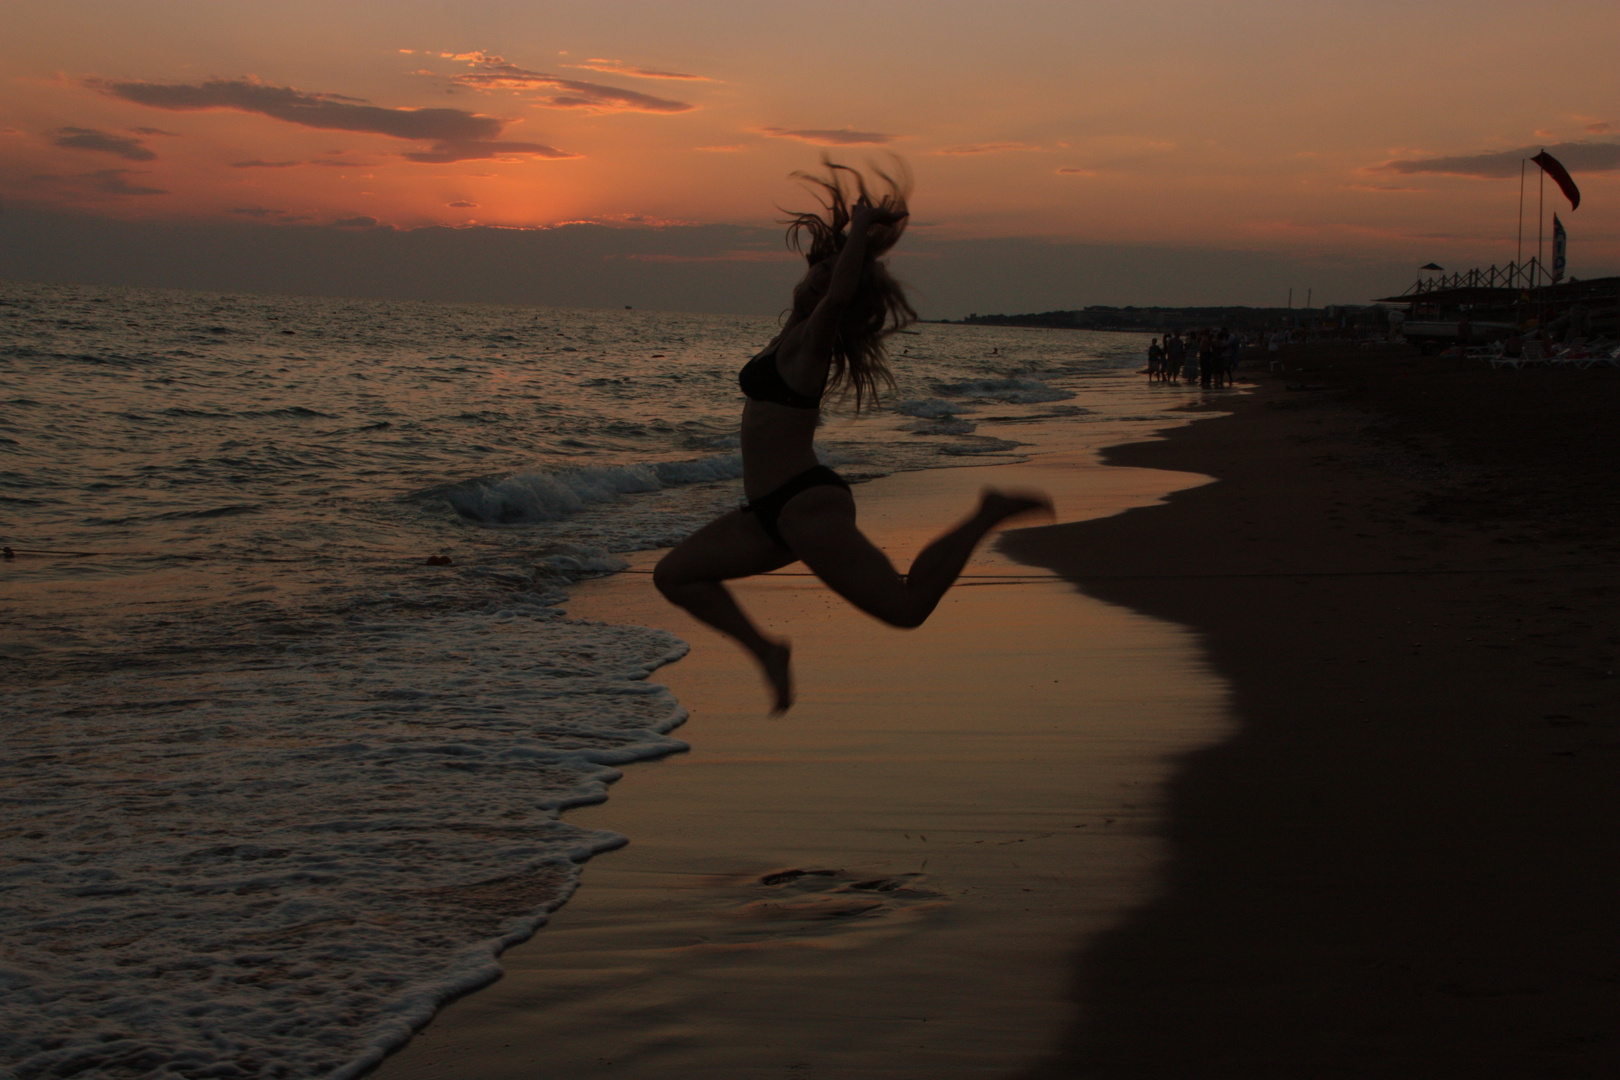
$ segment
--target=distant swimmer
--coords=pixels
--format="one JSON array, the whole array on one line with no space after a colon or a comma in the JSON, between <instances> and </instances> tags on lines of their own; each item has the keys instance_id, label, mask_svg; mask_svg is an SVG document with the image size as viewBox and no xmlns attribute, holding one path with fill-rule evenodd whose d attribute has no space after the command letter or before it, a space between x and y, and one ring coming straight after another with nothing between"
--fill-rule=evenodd
<instances>
[{"instance_id":1,"label":"distant swimmer","mask_svg":"<svg viewBox=\"0 0 1620 1080\"><path fill-rule=\"evenodd\" d=\"M884 338L917 320L916 313L881 259L903 235L908 219L909 174L900 161L894 177L873 169L885 190L874 202L865 175L824 158L825 175L796 174L816 191L822 210L794 214L786 223L789 246L806 254L809 270L793 291L791 311L781 332L739 372L739 382L746 398L740 430L746 504L703 527L667 554L654 571L655 584L666 598L741 644L758 662L773 694L776 714L793 704L790 644L762 632L736 602L724 581L769 572L802 560L817 577L861 610L895 627L913 628L923 623L959 576L975 548L995 527L1015 517L1052 516L1051 502L1043 493L985 490L974 512L923 549L903 576L857 527L855 502L848 481L818 462L813 445L823 395L834 389L854 398L856 412L893 386Z\"/></svg>"}]
</instances>

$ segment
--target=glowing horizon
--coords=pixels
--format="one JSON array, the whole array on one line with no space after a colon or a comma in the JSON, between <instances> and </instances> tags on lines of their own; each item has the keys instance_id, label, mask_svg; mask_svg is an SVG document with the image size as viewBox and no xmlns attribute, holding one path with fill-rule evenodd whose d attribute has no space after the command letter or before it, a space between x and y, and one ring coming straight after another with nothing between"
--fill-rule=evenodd
<instances>
[{"instance_id":1,"label":"glowing horizon","mask_svg":"<svg viewBox=\"0 0 1620 1080\"><path fill-rule=\"evenodd\" d=\"M827 152L853 164L894 151L917 173L916 225L937 237L1166 245L1390 260L1391 264L1503 262L1514 256L1519 160L1545 147L1569 166L1586 197L1578 212L1551 198L1571 235L1573 273L1620 270L1620 74L1611 60L1612 7L1592 2L1562 5L1554 18L1505 4L1280 3L1016 4L995 9L963 2L822 5L815 14L726 1L684 11L638 1L605 14L563 4L474 3L452 12L412 1L365 9L298 2L268 10L241 2L139 6L97 0L10 11L3 52L11 75L0 103L0 198L123 219L532 228L568 223L769 225L798 196L787 175Z\"/></svg>"}]
</instances>

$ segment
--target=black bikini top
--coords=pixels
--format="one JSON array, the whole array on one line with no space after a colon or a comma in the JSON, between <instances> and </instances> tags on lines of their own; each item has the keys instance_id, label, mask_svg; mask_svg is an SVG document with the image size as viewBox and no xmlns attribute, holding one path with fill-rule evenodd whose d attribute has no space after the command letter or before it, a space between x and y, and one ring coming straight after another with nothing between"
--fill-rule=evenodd
<instances>
[{"instance_id":1,"label":"black bikini top","mask_svg":"<svg viewBox=\"0 0 1620 1080\"><path fill-rule=\"evenodd\" d=\"M794 408L815 409L820 406L820 393L814 396L801 393L787 384L778 370L776 362L777 349L774 345L747 363L739 373L738 380L743 393L751 400L772 402Z\"/></svg>"}]
</instances>

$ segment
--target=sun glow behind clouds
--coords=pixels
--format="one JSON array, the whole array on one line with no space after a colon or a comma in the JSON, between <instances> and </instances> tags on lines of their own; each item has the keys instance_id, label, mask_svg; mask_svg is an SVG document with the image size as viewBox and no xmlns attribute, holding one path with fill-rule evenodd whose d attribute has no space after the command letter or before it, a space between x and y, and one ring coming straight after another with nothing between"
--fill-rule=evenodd
<instances>
[{"instance_id":1,"label":"sun glow behind clouds","mask_svg":"<svg viewBox=\"0 0 1620 1080\"><path fill-rule=\"evenodd\" d=\"M1325 5L1147 0L1128 6L991 6L959 0L860 7L832 0L821 17L725 2L688 8L631 0L610 10L536 0L524 6L474 0L451 11L415 0L391 3L386 28L339 5L294 1L271 10L236 2L140 5L85 0L67 10L43 4L16 13L0 51L13 77L0 91L0 198L81 208L114 216L280 221L542 226L568 220L769 223L795 191L786 176L826 152L853 163L896 150L918 172L918 204L936 235L1333 250L1446 263L1494 254L1511 232L1519 157L1543 144L1567 162L1589 196L1567 226L1581 259L1620 258L1620 69L1609 56L1610 6L1570 0L1554 26L1502 0L1482 0L1461 20L1450 5L1400 8L1400 27ZM1558 80L1482 80L1481 69L1512 64L1530 38L1564 58Z\"/></svg>"}]
</instances>

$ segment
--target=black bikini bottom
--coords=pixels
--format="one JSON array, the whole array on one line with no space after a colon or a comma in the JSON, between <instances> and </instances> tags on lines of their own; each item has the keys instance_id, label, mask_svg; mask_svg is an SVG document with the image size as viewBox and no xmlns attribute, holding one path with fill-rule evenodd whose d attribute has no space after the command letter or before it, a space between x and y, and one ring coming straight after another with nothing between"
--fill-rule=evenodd
<instances>
[{"instance_id":1,"label":"black bikini bottom","mask_svg":"<svg viewBox=\"0 0 1620 1080\"><path fill-rule=\"evenodd\" d=\"M829 467L817 465L791 478L776 489L765 495L751 500L741 507L741 511L755 514L766 533L777 544L787 546L778 528L778 518L785 504L798 494L813 487L827 485L850 489L849 483Z\"/></svg>"}]
</instances>

